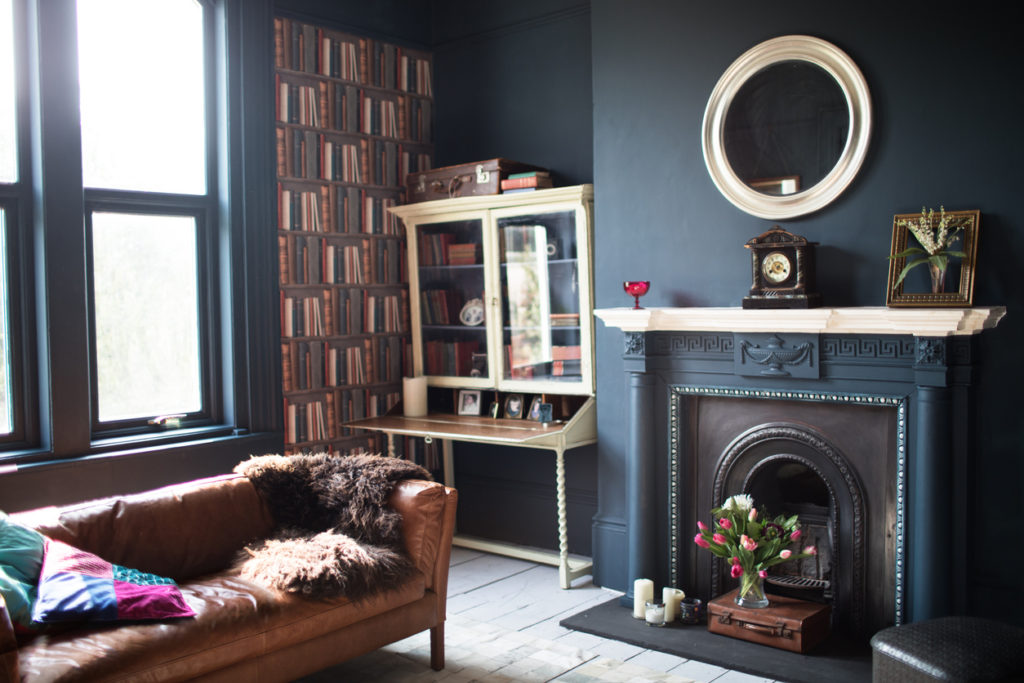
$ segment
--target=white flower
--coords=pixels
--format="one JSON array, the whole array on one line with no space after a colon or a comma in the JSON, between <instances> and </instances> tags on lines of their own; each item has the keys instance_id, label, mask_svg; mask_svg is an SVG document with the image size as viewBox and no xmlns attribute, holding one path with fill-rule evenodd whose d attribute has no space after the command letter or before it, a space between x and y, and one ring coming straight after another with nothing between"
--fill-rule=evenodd
<instances>
[{"instance_id":1,"label":"white flower","mask_svg":"<svg viewBox=\"0 0 1024 683\"><path fill-rule=\"evenodd\" d=\"M738 512L747 512L753 508L753 500L751 496L746 494L737 494L726 500L722 507L731 510Z\"/></svg>"}]
</instances>

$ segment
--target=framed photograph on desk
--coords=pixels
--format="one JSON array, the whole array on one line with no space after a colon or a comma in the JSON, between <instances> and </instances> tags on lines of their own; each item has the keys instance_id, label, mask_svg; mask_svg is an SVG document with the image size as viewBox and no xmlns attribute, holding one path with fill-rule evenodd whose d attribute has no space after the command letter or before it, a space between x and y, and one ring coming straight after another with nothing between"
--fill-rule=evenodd
<instances>
[{"instance_id":1,"label":"framed photograph on desk","mask_svg":"<svg viewBox=\"0 0 1024 683\"><path fill-rule=\"evenodd\" d=\"M479 416L481 409L481 394L480 390L461 390L459 394L458 415L468 415Z\"/></svg>"},{"instance_id":2,"label":"framed photograph on desk","mask_svg":"<svg viewBox=\"0 0 1024 683\"><path fill-rule=\"evenodd\" d=\"M509 394L505 401L504 418L519 419L523 416L524 406L524 399L522 394Z\"/></svg>"}]
</instances>

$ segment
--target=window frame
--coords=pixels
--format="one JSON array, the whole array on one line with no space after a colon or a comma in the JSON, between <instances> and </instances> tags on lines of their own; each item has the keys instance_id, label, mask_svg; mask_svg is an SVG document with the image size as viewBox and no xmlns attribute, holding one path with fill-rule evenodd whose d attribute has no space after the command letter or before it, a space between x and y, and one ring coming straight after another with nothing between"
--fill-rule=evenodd
<instances>
[{"instance_id":1,"label":"window frame","mask_svg":"<svg viewBox=\"0 0 1024 683\"><path fill-rule=\"evenodd\" d=\"M0 207L4 210L6 223L4 253L6 259L9 372L11 415L11 433L0 435L0 463L9 452L29 448L38 442L38 422L36 382L32 381L38 376L35 363L34 288L30 286L32 251L32 240L27 238L31 212L30 190L31 166L28 97L15 97L15 145L17 177L13 183L0 183ZM24 93L28 79L28 46L24 34L18 27L26 25L27 15L25 0L12 0L14 79L16 94Z\"/></svg>"},{"instance_id":2,"label":"window frame","mask_svg":"<svg viewBox=\"0 0 1024 683\"><path fill-rule=\"evenodd\" d=\"M55 467L73 466L84 472L98 471L91 465L115 458L129 471L151 477L176 477L185 471L209 472L254 452L280 452L283 440L279 355L279 302L276 288L277 246L264 236L274 216L273 70L272 33L273 3L269 0L202 0L206 52L207 190L205 195L175 195L85 188L82 175L78 83L76 0L15 0L19 185L0 184L0 202L9 207L8 254L11 299L12 378L18 375L20 439L0 437L0 494L35 499L37 494L14 483ZM176 428L95 430L93 406L89 258L86 248L86 212L102 206L106 210L146 212L153 204L196 213L206 254L199 251L204 332L205 411ZM138 457L148 458L141 471L130 464Z\"/></svg>"},{"instance_id":3,"label":"window frame","mask_svg":"<svg viewBox=\"0 0 1024 683\"><path fill-rule=\"evenodd\" d=\"M197 290L197 314L199 326L199 349L201 409L185 416L174 430L213 426L223 422L223 383L214 379L221 377L220 306L218 273L222 262L218 255L218 241L215 237L220 229L216 203L219 192L217 167L219 144L217 84L220 78L216 66L216 12L212 0L191 0L200 5L202 13L205 148L204 175L205 194L193 194L86 187L83 179L83 220L85 225L89 355L91 433L93 442L150 434L170 435L165 425L151 423L158 415L124 420L101 422L99 416L98 374L94 291L92 217L96 211L173 216L190 215L196 220Z\"/></svg>"},{"instance_id":4,"label":"window frame","mask_svg":"<svg viewBox=\"0 0 1024 683\"><path fill-rule=\"evenodd\" d=\"M196 237L197 295L196 306L198 327L201 404L199 409L184 416L180 421L181 428L212 426L222 421L222 393L220 385L215 379L221 376L218 330L219 302L217 242L206 197L197 197L198 201L189 201L188 197L168 195L155 196L147 193L130 199L121 192L86 189L85 213L89 318L91 411L93 440L161 432L167 427L149 422L158 415L104 422L99 421L99 408L96 318L94 292L92 221L94 213L103 212L160 216L188 216L195 220Z\"/></svg>"}]
</instances>

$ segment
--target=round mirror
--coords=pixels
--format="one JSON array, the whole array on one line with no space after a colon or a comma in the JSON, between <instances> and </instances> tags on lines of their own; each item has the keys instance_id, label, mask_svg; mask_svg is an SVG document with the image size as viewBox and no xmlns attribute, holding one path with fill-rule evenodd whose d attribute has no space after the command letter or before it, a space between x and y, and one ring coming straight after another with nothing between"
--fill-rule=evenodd
<instances>
[{"instance_id":1,"label":"round mirror","mask_svg":"<svg viewBox=\"0 0 1024 683\"><path fill-rule=\"evenodd\" d=\"M791 218L818 210L833 200L848 186L863 163L868 144L871 120L870 97L862 74L846 54L828 42L808 36L784 36L755 46L732 64L718 82L708 102L703 125L703 152L711 177L723 195L737 207L756 216L771 219Z\"/></svg>"}]
</instances>

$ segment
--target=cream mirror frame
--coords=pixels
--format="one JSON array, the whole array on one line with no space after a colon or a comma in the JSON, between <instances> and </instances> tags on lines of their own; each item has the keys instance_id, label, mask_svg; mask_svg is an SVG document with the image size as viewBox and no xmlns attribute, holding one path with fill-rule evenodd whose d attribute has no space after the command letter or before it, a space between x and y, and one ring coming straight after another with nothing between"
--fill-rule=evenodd
<instances>
[{"instance_id":1,"label":"cream mirror frame","mask_svg":"<svg viewBox=\"0 0 1024 683\"><path fill-rule=\"evenodd\" d=\"M728 200L742 210L756 216L772 220L792 218L819 210L839 196L852 181L861 167L866 155L871 131L871 103L866 81L855 63L840 49L827 41L804 35L790 35L772 39L756 45L738 58L724 73L713 90L704 115L702 143L705 162L714 183ZM845 97L849 118L848 133L845 144L834 167L817 183L793 194L781 195L764 194L750 186L739 177L728 160L725 149L725 124L729 109L738 91L752 76L773 65L790 61L806 62L821 68L835 80Z\"/></svg>"}]
</instances>

